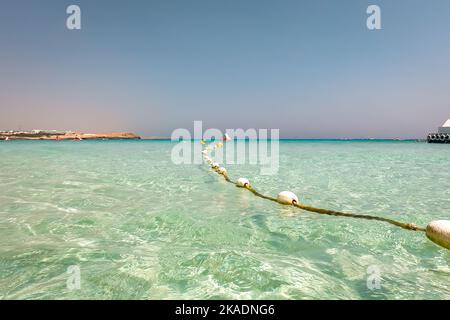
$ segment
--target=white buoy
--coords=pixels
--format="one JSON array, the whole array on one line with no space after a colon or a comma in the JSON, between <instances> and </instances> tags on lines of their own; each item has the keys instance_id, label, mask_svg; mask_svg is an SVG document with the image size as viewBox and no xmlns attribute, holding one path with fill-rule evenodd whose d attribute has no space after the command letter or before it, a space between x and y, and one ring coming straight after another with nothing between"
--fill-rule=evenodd
<instances>
[{"instance_id":1,"label":"white buoy","mask_svg":"<svg viewBox=\"0 0 450 320\"><path fill-rule=\"evenodd\" d=\"M426 228L426 234L429 239L439 245L448 249L450 249L450 220L437 220L429 223Z\"/></svg>"},{"instance_id":2,"label":"white buoy","mask_svg":"<svg viewBox=\"0 0 450 320\"><path fill-rule=\"evenodd\" d=\"M223 140L226 141L230 141L231 139L231 138L226 132L224 136L223 135Z\"/></svg>"},{"instance_id":3,"label":"white buoy","mask_svg":"<svg viewBox=\"0 0 450 320\"><path fill-rule=\"evenodd\" d=\"M215 162L214 163L213 162L211 166L214 170L215 169L219 168L219 164Z\"/></svg>"},{"instance_id":4,"label":"white buoy","mask_svg":"<svg viewBox=\"0 0 450 320\"><path fill-rule=\"evenodd\" d=\"M277 197L277 201L282 204L290 204L288 205L298 204L299 202L298 197L293 193L289 191L282 191L284 192L280 192Z\"/></svg>"},{"instance_id":5,"label":"white buoy","mask_svg":"<svg viewBox=\"0 0 450 320\"><path fill-rule=\"evenodd\" d=\"M246 187L250 186L250 183L248 179L244 178L239 178L236 183L237 186L240 187Z\"/></svg>"},{"instance_id":6,"label":"white buoy","mask_svg":"<svg viewBox=\"0 0 450 320\"><path fill-rule=\"evenodd\" d=\"M217 169L218 173L223 175L227 174L227 170L223 167L220 167Z\"/></svg>"}]
</instances>

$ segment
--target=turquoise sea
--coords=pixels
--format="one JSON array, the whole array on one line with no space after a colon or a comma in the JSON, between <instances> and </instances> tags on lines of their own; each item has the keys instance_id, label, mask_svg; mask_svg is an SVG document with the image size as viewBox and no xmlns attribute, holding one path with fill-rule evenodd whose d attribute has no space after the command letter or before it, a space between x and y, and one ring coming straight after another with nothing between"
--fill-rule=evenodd
<instances>
[{"instance_id":1,"label":"turquoise sea","mask_svg":"<svg viewBox=\"0 0 450 320\"><path fill-rule=\"evenodd\" d=\"M174 165L171 160L172 143L168 141L104 141L58 142L4 141L0 144L0 299L353 299L450 299L450 252L429 241L423 233L407 231L382 222L323 216L264 200L226 182L205 165ZM278 175L262 176L258 165L227 165L230 178L247 177L261 193L274 196L283 189L295 192L304 203L318 207L387 217L424 226L433 219L450 219L450 146L415 142L389 141L295 141L280 142L280 165ZM73 290L67 287L69 265L80 269L80 288ZM374 270L379 270L378 287L370 287Z\"/></svg>"}]
</instances>

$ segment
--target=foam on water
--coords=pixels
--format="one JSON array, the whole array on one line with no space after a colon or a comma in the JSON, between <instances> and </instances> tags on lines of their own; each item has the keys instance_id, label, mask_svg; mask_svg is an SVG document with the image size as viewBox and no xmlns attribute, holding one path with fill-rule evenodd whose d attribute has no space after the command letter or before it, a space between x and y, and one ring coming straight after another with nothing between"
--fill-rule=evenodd
<instances>
[{"instance_id":1,"label":"foam on water","mask_svg":"<svg viewBox=\"0 0 450 320\"><path fill-rule=\"evenodd\" d=\"M162 299L167 298L249 298L256 299L341 298L450 299L449 270L450 252L428 241L423 233L409 232L384 223L317 215L257 198L247 191L232 186L202 165L173 165L170 156L173 143L160 141L84 142L1 142L0 150L0 298L106 298ZM390 142L286 141L280 143L280 169L278 175L261 177L259 167L254 165L226 165L231 178L246 176L261 193L274 196L285 189L295 192L302 202L318 207L389 217L423 226L432 220L450 218L450 150L447 145L433 145L411 142ZM67 267L77 264L81 270L81 290L69 291L66 287ZM381 289L371 290L367 286L367 268L374 265L381 270Z\"/></svg>"}]
</instances>

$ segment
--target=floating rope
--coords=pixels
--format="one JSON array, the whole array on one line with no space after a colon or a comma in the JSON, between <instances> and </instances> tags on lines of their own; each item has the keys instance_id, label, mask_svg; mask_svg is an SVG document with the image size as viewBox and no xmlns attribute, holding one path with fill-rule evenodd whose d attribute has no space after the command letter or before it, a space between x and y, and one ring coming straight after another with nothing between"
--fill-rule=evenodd
<instances>
[{"instance_id":1,"label":"floating rope","mask_svg":"<svg viewBox=\"0 0 450 320\"><path fill-rule=\"evenodd\" d=\"M280 192L276 198L259 193L250 183L248 179L244 178L240 178L236 181L231 180L226 169L222 167L211 159L208 154L208 152L217 148L221 148L224 144L220 143L213 144L213 143L205 148L202 152L205 160L211 167L214 171L223 176L226 181L249 191L258 197L285 205L291 205L300 209L310 212L326 215L378 221L385 222L407 230L425 232L428 238L437 244L450 250L450 221L444 220L433 221L428 224L426 228L419 227L412 223L404 223L392 219L376 216L361 214L348 213L325 209L317 208L300 203L297 197L294 193L287 191ZM206 144L202 139L201 144L206 146Z\"/></svg>"}]
</instances>

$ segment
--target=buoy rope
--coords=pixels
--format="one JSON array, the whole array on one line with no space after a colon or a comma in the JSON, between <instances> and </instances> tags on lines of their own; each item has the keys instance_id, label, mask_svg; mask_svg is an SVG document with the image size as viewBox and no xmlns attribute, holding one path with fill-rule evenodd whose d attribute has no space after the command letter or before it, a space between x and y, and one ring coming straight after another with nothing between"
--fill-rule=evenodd
<instances>
[{"instance_id":1,"label":"buoy rope","mask_svg":"<svg viewBox=\"0 0 450 320\"><path fill-rule=\"evenodd\" d=\"M333 216L348 217L360 219L373 220L385 222L399 227L408 230L415 231L419 231L426 232L426 228L419 227L412 223L405 223L397 221L392 219L376 216L361 214L346 213L333 210L323 209L305 205L294 200L289 204L305 211L321 214ZM213 163L211 158L207 154L205 151L204 156L205 160L210 164L212 169L219 174L223 176L226 181L235 185L239 186L238 182L232 181L228 175L227 171L216 163ZM255 189L249 183L245 183L239 187L241 187L249 191L258 197L275 202L280 203L278 199L260 193ZM209 151L209 150L222 147L222 143L211 143L205 150ZM205 144L204 142L201 144Z\"/></svg>"},{"instance_id":2,"label":"buoy rope","mask_svg":"<svg viewBox=\"0 0 450 320\"><path fill-rule=\"evenodd\" d=\"M412 223L405 223L397 221L392 219L381 217L376 216L359 214L347 213L331 210L326 209L322 209L304 205L305 204L294 204L294 206L304 210L321 214L337 216L349 217L361 219L372 220L383 221L402 228L408 230L425 232L427 229L419 227Z\"/></svg>"}]
</instances>

